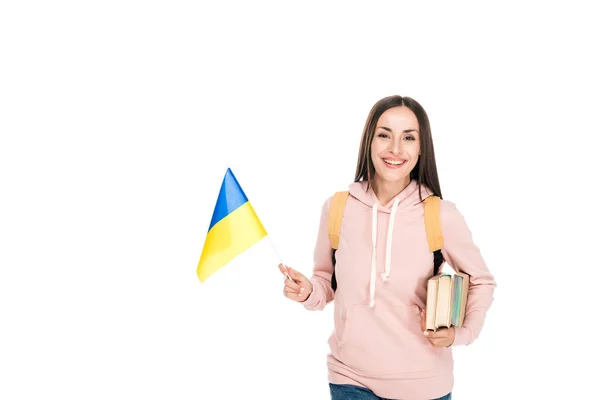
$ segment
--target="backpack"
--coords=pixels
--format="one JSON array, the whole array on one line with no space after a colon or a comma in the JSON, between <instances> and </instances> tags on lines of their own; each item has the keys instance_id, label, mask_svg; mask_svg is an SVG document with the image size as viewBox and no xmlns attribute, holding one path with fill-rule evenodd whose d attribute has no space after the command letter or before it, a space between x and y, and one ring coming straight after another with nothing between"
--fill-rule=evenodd
<instances>
[{"instance_id":1,"label":"backpack","mask_svg":"<svg viewBox=\"0 0 600 400\"><path fill-rule=\"evenodd\" d=\"M440 197L432 195L424 199L425 215L425 226L429 248L433 255L434 265L433 276L437 275L444 260L441 251L444 245L441 226L440 209ZM335 276L335 263L336 265L335 253L339 244L339 237L341 225L346 203L349 193L348 191L341 191L334 194L330 208L328 218L328 233L332 249L332 261L334 268L332 276L331 285L334 292L337 288L337 282Z\"/></svg>"}]
</instances>

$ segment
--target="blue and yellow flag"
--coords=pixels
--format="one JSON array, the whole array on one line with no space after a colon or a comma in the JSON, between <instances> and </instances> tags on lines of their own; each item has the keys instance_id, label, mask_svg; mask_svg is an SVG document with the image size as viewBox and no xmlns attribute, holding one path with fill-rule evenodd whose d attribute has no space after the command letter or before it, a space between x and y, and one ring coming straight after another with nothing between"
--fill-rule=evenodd
<instances>
[{"instance_id":1,"label":"blue and yellow flag","mask_svg":"<svg viewBox=\"0 0 600 400\"><path fill-rule=\"evenodd\" d=\"M266 236L267 233L230 168L228 168L224 177L215 208L196 273L202 283L211 275Z\"/></svg>"}]
</instances>

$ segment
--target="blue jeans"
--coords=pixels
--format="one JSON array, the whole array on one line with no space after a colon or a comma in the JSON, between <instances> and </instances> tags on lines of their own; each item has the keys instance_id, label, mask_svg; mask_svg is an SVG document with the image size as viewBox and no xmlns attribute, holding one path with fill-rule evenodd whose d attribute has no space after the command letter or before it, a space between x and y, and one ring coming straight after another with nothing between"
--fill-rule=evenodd
<instances>
[{"instance_id":1,"label":"blue jeans","mask_svg":"<svg viewBox=\"0 0 600 400\"><path fill-rule=\"evenodd\" d=\"M366 388L352 385L339 385L329 383L330 390L331 396L331 400L393 400L391 399L385 399L377 396L370 390ZM451 400L451 393L444 396L434 400Z\"/></svg>"}]
</instances>

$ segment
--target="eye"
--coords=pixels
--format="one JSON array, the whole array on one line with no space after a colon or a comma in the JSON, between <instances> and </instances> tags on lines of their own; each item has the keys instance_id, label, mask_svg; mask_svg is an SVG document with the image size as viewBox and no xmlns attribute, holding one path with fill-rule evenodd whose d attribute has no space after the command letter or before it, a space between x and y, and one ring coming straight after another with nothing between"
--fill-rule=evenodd
<instances>
[{"instance_id":1,"label":"eye","mask_svg":"<svg viewBox=\"0 0 600 400\"><path fill-rule=\"evenodd\" d=\"M388 138L389 136L388 134L384 133L380 133L376 136L382 138Z\"/></svg>"},{"instance_id":2,"label":"eye","mask_svg":"<svg viewBox=\"0 0 600 400\"><path fill-rule=\"evenodd\" d=\"M417 140L412 136L408 136L406 137L405 138L405 139L415 141L413 140Z\"/></svg>"}]
</instances>

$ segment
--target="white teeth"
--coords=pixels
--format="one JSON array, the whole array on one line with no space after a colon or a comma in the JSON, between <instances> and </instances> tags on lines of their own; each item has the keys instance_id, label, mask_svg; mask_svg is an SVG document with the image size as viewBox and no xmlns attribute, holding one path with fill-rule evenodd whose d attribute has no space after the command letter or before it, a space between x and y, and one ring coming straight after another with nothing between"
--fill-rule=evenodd
<instances>
[{"instance_id":1,"label":"white teeth","mask_svg":"<svg viewBox=\"0 0 600 400\"><path fill-rule=\"evenodd\" d=\"M395 161L384 159L384 162L391 165L400 165L404 163L404 161Z\"/></svg>"}]
</instances>

